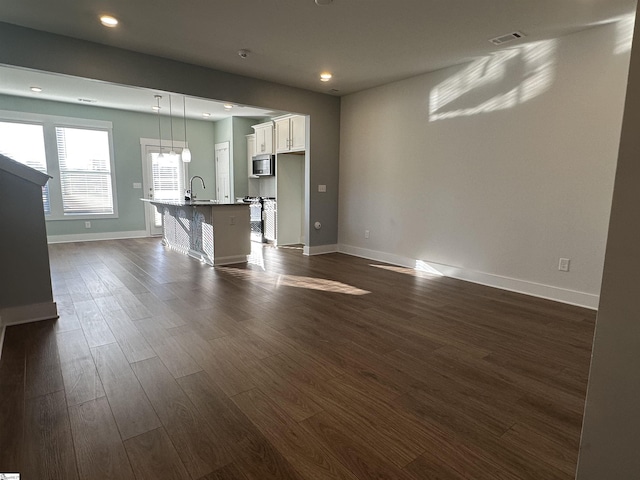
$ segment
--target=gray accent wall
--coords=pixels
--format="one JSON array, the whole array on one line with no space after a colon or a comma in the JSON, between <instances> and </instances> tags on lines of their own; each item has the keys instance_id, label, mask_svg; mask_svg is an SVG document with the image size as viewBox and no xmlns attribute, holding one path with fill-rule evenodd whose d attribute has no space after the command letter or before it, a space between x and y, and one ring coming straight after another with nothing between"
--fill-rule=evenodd
<instances>
[{"instance_id":1,"label":"gray accent wall","mask_svg":"<svg viewBox=\"0 0 640 480\"><path fill-rule=\"evenodd\" d=\"M332 96L174 61L159 57L142 54L4 23L0 23L0 63L128 85L143 87L277 110L310 115L310 137L309 141L310 171L310 185L326 184L327 193L318 193L316 188L310 188L309 223L321 220L323 227L320 231L310 228L309 246L316 246L337 243L338 187L338 172L340 125L340 99Z\"/></svg>"},{"instance_id":2,"label":"gray accent wall","mask_svg":"<svg viewBox=\"0 0 640 480\"><path fill-rule=\"evenodd\" d=\"M0 271L0 313L7 308L53 302L48 253L42 201L42 191L41 186L0 169L0 217L2 224L0 228ZM2 334L2 322L0 318L0 334Z\"/></svg>"},{"instance_id":3,"label":"gray accent wall","mask_svg":"<svg viewBox=\"0 0 640 480\"><path fill-rule=\"evenodd\" d=\"M577 474L577 480L634 480L640 477L640 223L640 17L637 16L629 77L607 243L599 309L596 324L595 336Z\"/></svg>"}]
</instances>

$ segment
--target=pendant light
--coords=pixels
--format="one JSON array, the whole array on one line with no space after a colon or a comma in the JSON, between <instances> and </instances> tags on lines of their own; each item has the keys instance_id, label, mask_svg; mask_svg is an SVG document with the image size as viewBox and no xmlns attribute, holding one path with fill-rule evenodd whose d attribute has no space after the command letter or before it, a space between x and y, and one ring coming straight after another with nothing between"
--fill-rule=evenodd
<instances>
[{"instance_id":1,"label":"pendant light","mask_svg":"<svg viewBox=\"0 0 640 480\"><path fill-rule=\"evenodd\" d=\"M160 95L156 95L154 96L157 102L156 110L158 118L158 126L159 136L160 148L160 152L158 156L158 159L163 159L164 157L163 153L162 152L162 139L161 132L160 105L160 99L163 97Z\"/></svg>"},{"instance_id":2,"label":"pendant light","mask_svg":"<svg viewBox=\"0 0 640 480\"><path fill-rule=\"evenodd\" d=\"M170 124L171 144L171 149L169 155L170 158L173 158L177 156L177 155L174 150L174 143L173 130L172 109L172 104L171 95L169 95L170 113Z\"/></svg>"},{"instance_id":3,"label":"pendant light","mask_svg":"<svg viewBox=\"0 0 640 480\"><path fill-rule=\"evenodd\" d=\"M182 150L181 156L184 163L188 163L191 162L191 154L190 150L188 146L187 135L186 107L186 97L183 96L183 108L184 128L185 146Z\"/></svg>"}]
</instances>

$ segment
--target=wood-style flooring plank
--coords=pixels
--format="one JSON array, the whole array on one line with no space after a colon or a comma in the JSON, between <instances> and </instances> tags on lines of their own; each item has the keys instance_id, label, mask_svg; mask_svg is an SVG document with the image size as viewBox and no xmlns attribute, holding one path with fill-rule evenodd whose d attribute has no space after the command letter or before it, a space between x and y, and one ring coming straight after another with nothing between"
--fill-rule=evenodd
<instances>
[{"instance_id":1,"label":"wood-style flooring plank","mask_svg":"<svg viewBox=\"0 0 640 480\"><path fill-rule=\"evenodd\" d=\"M60 365L55 330L55 320L46 320L35 323L29 331L29 336L26 342L26 371L25 390L27 398L30 398L62 390L64 386Z\"/></svg>"},{"instance_id":2,"label":"wood-style flooring plank","mask_svg":"<svg viewBox=\"0 0 640 480\"><path fill-rule=\"evenodd\" d=\"M123 441L137 480L192 480L190 476L182 462L174 446L163 428L159 428Z\"/></svg>"},{"instance_id":3,"label":"wood-style flooring plank","mask_svg":"<svg viewBox=\"0 0 640 480\"><path fill-rule=\"evenodd\" d=\"M51 393L26 400L25 417L25 431L24 450L22 458L22 465L18 470L26 479L51 480L67 479L73 480L78 478L73 443L64 391Z\"/></svg>"},{"instance_id":4,"label":"wood-style flooring plank","mask_svg":"<svg viewBox=\"0 0 640 480\"><path fill-rule=\"evenodd\" d=\"M79 474L79 478L88 480L135 479L131 467L106 397L96 399L69 408L69 414L75 449Z\"/></svg>"},{"instance_id":5,"label":"wood-style flooring plank","mask_svg":"<svg viewBox=\"0 0 640 480\"><path fill-rule=\"evenodd\" d=\"M116 340L104 319L95 301L92 299L84 301L74 302L76 313L88 343L91 348L116 342Z\"/></svg>"},{"instance_id":6,"label":"wood-style flooring plank","mask_svg":"<svg viewBox=\"0 0 640 480\"><path fill-rule=\"evenodd\" d=\"M21 456L24 448L25 395L26 353L26 340L32 325L21 325L8 327L5 334L4 345L0 362L0 471L11 472L18 472L21 468Z\"/></svg>"},{"instance_id":7,"label":"wood-style flooring plank","mask_svg":"<svg viewBox=\"0 0 640 480\"><path fill-rule=\"evenodd\" d=\"M154 357L156 354L132 321L128 314L123 310L111 310L103 313L104 318L112 332L128 361L132 363Z\"/></svg>"},{"instance_id":8,"label":"wood-style flooring plank","mask_svg":"<svg viewBox=\"0 0 640 480\"><path fill-rule=\"evenodd\" d=\"M157 416L132 369L117 343L113 343L92 349L92 354L108 400L122 438L127 439L160 427L161 423Z\"/></svg>"},{"instance_id":9,"label":"wood-style flooring plank","mask_svg":"<svg viewBox=\"0 0 640 480\"><path fill-rule=\"evenodd\" d=\"M173 377L157 357L132 364L134 370L162 423L186 467L193 478L198 478L211 472L231 462L233 458L227 450L221 450L216 440L217 433L213 431L200 413L194 406Z\"/></svg>"},{"instance_id":10,"label":"wood-style flooring plank","mask_svg":"<svg viewBox=\"0 0 640 480\"><path fill-rule=\"evenodd\" d=\"M202 369L191 357L186 350L183 349L175 338L169 336L156 343L153 347L153 349L166 367L176 379L181 377L190 375L202 371Z\"/></svg>"},{"instance_id":11,"label":"wood-style flooring plank","mask_svg":"<svg viewBox=\"0 0 640 480\"><path fill-rule=\"evenodd\" d=\"M288 461L303 478L334 479L346 479L355 480L358 478L332 454L327 447L311 439L303 429L274 404L257 388L232 397L234 401L239 407Z\"/></svg>"},{"instance_id":12,"label":"wood-style flooring plank","mask_svg":"<svg viewBox=\"0 0 640 480\"><path fill-rule=\"evenodd\" d=\"M105 396L105 393L99 377L89 348L83 330L79 329L57 334L58 347L67 403L68 406L76 405Z\"/></svg>"},{"instance_id":13,"label":"wood-style flooring plank","mask_svg":"<svg viewBox=\"0 0 640 480\"><path fill-rule=\"evenodd\" d=\"M333 414L325 412L320 412L300 423L311 435L330 449L335 456L359 478L382 478L392 480L407 480L412 479L407 473L394 465L389 464L388 460L367 445L374 443L375 439L358 437L348 425L341 424Z\"/></svg>"}]
</instances>

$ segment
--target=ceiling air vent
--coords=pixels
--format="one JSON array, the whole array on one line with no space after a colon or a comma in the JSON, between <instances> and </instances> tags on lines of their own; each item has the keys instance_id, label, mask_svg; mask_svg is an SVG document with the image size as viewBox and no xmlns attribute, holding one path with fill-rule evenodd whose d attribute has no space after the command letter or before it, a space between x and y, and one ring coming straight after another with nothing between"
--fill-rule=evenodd
<instances>
[{"instance_id":1,"label":"ceiling air vent","mask_svg":"<svg viewBox=\"0 0 640 480\"><path fill-rule=\"evenodd\" d=\"M500 45L525 37L525 35L521 32L513 32L508 34L496 37L489 40L492 44L496 45Z\"/></svg>"}]
</instances>

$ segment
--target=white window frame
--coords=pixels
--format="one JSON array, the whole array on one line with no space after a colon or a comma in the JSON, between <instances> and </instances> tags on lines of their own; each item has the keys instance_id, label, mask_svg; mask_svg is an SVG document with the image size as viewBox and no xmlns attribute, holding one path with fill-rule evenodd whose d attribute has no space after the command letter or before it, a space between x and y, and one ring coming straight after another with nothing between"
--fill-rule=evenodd
<instances>
[{"instance_id":1,"label":"white window frame","mask_svg":"<svg viewBox=\"0 0 640 480\"><path fill-rule=\"evenodd\" d=\"M107 121L68 117L31 113L0 110L0 121L43 125L47 174L54 178L49 180L49 197L51 213L44 216L47 221L95 219L105 219L118 218L118 207L115 168L115 160L113 142L113 126L112 122ZM57 143L55 127L65 127L107 131L109 144L110 166L111 183L113 204L113 213L100 214L96 213L90 214L64 214L63 206Z\"/></svg>"}]
</instances>

